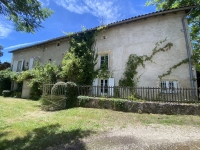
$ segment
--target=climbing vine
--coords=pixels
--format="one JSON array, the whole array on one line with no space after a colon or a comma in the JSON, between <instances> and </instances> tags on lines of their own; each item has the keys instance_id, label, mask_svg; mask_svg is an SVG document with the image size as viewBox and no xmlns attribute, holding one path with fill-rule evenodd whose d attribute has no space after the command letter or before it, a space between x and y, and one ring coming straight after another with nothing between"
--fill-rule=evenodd
<instances>
[{"instance_id":1,"label":"climbing vine","mask_svg":"<svg viewBox=\"0 0 200 150\"><path fill-rule=\"evenodd\" d=\"M152 50L152 54L149 56L145 55L141 56L137 56L136 54L131 54L128 59L128 63L127 61L125 70L124 75L124 77L119 80L119 85L122 86L126 86L133 87L137 85L138 79L138 78L136 79L135 77L138 72L137 71L138 66L141 65L142 65L143 68L145 68L145 66L144 62L147 61L151 61L152 63L152 59L155 54L162 51L164 52L170 50L173 45L171 42L167 43L164 47L160 48L157 47L161 46L159 45L166 41L166 39L156 43L155 45L156 45L154 49Z\"/></svg>"},{"instance_id":2,"label":"climbing vine","mask_svg":"<svg viewBox=\"0 0 200 150\"><path fill-rule=\"evenodd\" d=\"M109 78L113 76L113 72L111 72L108 68L108 57L105 57L105 61L104 62L101 66L100 69L96 70L98 71L97 78L105 79Z\"/></svg>"},{"instance_id":3,"label":"climbing vine","mask_svg":"<svg viewBox=\"0 0 200 150\"><path fill-rule=\"evenodd\" d=\"M95 30L90 31L83 28L83 32L82 32L78 34L71 34L70 37L70 46L69 50L65 55L62 61L62 70L60 74L62 78L63 78L67 81L71 81L81 85L92 85L93 79L98 75L98 71L100 70L94 70L96 63L97 65L97 58L98 56L95 51L95 36L102 30L106 28L106 26L101 26L103 27L100 27Z\"/></svg>"},{"instance_id":4,"label":"climbing vine","mask_svg":"<svg viewBox=\"0 0 200 150\"><path fill-rule=\"evenodd\" d=\"M187 58L183 60L170 68L169 69L167 72L163 74L158 76L161 80L162 78L163 77L171 74L172 70L173 69L174 69L182 65L183 64L187 63L188 62L188 58Z\"/></svg>"}]
</instances>

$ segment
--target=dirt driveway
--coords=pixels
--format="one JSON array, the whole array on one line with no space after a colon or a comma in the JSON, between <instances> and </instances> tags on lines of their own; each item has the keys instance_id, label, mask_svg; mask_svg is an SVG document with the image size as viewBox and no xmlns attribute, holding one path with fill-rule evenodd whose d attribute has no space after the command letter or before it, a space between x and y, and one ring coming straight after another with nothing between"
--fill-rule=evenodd
<instances>
[{"instance_id":1,"label":"dirt driveway","mask_svg":"<svg viewBox=\"0 0 200 150\"><path fill-rule=\"evenodd\" d=\"M129 125L125 127L115 127L91 136L81 139L77 139L77 141L72 144L65 144L54 147L48 148L48 150L200 150L200 128L192 126L169 126L152 124L150 125L143 125L137 126Z\"/></svg>"}]
</instances>

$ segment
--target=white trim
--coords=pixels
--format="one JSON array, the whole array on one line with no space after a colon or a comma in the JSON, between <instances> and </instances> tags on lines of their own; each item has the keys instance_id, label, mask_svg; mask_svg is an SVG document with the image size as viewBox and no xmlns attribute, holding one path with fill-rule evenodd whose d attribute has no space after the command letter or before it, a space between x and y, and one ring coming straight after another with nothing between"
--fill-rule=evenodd
<instances>
[{"instance_id":1,"label":"white trim","mask_svg":"<svg viewBox=\"0 0 200 150\"><path fill-rule=\"evenodd\" d=\"M177 93L177 90L176 90L178 87L178 82L176 81L164 81L166 80L162 81L164 80L160 81L161 92L164 93Z\"/></svg>"},{"instance_id":2,"label":"white trim","mask_svg":"<svg viewBox=\"0 0 200 150\"><path fill-rule=\"evenodd\" d=\"M98 84L98 78L95 78L93 81L93 86L94 86L92 90L93 94L93 95L97 95L98 87L97 88Z\"/></svg>"},{"instance_id":3,"label":"white trim","mask_svg":"<svg viewBox=\"0 0 200 150\"><path fill-rule=\"evenodd\" d=\"M114 78L109 78L108 80L109 92L109 96L114 96Z\"/></svg>"},{"instance_id":4,"label":"white trim","mask_svg":"<svg viewBox=\"0 0 200 150\"><path fill-rule=\"evenodd\" d=\"M34 58L30 58L29 65L29 69L30 71L33 67L34 62Z\"/></svg>"},{"instance_id":5,"label":"white trim","mask_svg":"<svg viewBox=\"0 0 200 150\"><path fill-rule=\"evenodd\" d=\"M17 71L18 61L13 60L15 61L13 63L12 71L15 72Z\"/></svg>"}]
</instances>

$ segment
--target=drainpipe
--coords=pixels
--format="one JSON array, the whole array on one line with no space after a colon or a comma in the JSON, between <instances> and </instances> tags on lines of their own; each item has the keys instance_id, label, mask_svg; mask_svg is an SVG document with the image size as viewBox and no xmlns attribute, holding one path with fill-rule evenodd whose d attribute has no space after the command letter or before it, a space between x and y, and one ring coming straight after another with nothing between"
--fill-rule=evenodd
<instances>
[{"instance_id":1,"label":"drainpipe","mask_svg":"<svg viewBox=\"0 0 200 150\"><path fill-rule=\"evenodd\" d=\"M191 59L191 51L188 37L188 33L186 29L186 25L184 20L185 20L187 15L190 14L193 9L193 7L182 19L183 30L184 32L186 45L188 60L189 60L188 63L189 67L190 81L191 87L194 88L193 74L192 70Z\"/></svg>"}]
</instances>

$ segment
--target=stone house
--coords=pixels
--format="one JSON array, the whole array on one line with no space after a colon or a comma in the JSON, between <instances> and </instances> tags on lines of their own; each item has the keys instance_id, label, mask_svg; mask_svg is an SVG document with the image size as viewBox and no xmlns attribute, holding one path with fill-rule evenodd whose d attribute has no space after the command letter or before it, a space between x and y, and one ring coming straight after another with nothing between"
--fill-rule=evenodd
<instances>
[{"instance_id":1,"label":"stone house","mask_svg":"<svg viewBox=\"0 0 200 150\"><path fill-rule=\"evenodd\" d=\"M167 43L171 43L173 46L169 49L165 51L160 51L153 56L151 61L143 61L145 67L138 66L137 71L138 72L135 78L138 79L137 86L142 87L186 87L196 87L196 71L190 60L190 56L192 55L191 47L189 37L188 26L186 18L187 14L191 11L192 7L180 7L173 9L159 11L135 17L112 23L107 25L105 30L99 33L96 38L96 50L98 54L98 62L96 66L96 69L100 68L101 64L107 60L110 77L106 79L96 78L94 81L93 85L104 85L111 86L118 85L119 81L123 76L129 56L132 54L139 56L146 56L150 57L154 51L157 43L160 43L157 48L158 49L164 47ZM51 61L54 61L57 65L61 65L62 58L69 48L69 36L63 36L29 46L20 48L10 51L13 55L12 62L12 71L21 71L23 67L27 69L32 69L34 60L44 63ZM25 82L23 86L22 97L28 97L29 89ZM179 63L188 58L189 61L185 63ZM170 73L164 76L163 75L170 71ZM95 30L98 28L92 28L91 30ZM165 40L165 42L160 42ZM162 76L162 78L158 77Z\"/></svg>"}]
</instances>

